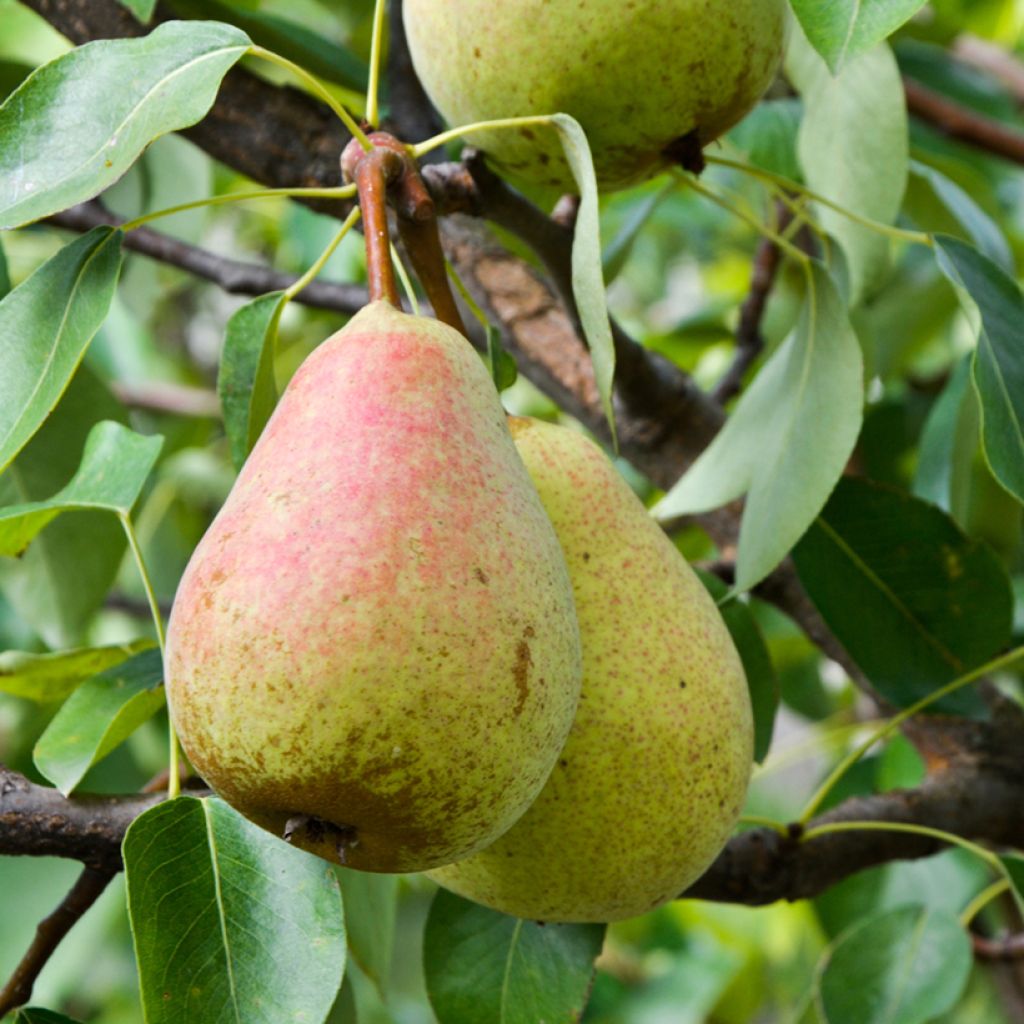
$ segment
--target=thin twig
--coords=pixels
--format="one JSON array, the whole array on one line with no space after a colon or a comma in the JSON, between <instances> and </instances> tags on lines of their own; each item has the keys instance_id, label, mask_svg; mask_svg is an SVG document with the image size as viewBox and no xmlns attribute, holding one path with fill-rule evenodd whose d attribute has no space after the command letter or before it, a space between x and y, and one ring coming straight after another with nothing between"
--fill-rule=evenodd
<instances>
[{"instance_id":1,"label":"thin twig","mask_svg":"<svg viewBox=\"0 0 1024 1024\"><path fill-rule=\"evenodd\" d=\"M982 959L996 961L1011 961L1024 960L1024 934L1018 934L1008 935L997 938L989 938L972 934L971 938L975 955Z\"/></svg>"},{"instance_id":2,"label":"thin twig","mask_svg":"<svg viewBox=\"0 0 1024 1024\"><path fill-rule=\"evenodd\" d=\"M983 115L928 88L909 78L905 78L904 83L908 107L911 113L929 122L947 135L1019 164L1024 164L1024 133Z\"/></svg>"},{"instance_id":3,"label":"thin twig","mask_svg":"<svg viewBox=\"0 0 1024 1024\"><path fill-rule=\"evenodd\" d=\"M126 248L181 269L216 284L230 294L261 295L276 291L284 291L298 280L298 275L281 272L271 268L223 257L147 227L142 227L128 233L123 241ZM357 311L368 302L367 289L357 285L317 280L312 282L294 298L295 302L322 309L349 314ZM48 219L51 224L82 233L96 226L120 224L121 220L95 200L56 214Z\"/></svg>"},{"instance_id":4,"label":"thin twig","mask_svg":"<svg viewBox=\"0 0 1024 1024\"><path fill-rule=\"evenodd\" d=\"M57 947L70 930L94 903L118 872L117 867L101 869L87 866L57 908L38 924L33 941L0 993L0 1018L13 1009L25 1004L30 1000L35 982Z\"/></svg>"},{"instance_id":5,"label":"thin twig","mask_svg":"<svg viewBox=\"0 0 1024 1024\"><path fill-rule=\"evenodd\" d=\"M741 308L736 335L736 349L734 359L712 393L712 397L722 406L738 393L746 373L763 351L765 344L761 326L766 306L781 264L781 249L770 238L763 238L759 244L753 265L749 293ZM778 231L782 234L793 215L784 208L780 211Z\"/></svg>"}]
</instances>

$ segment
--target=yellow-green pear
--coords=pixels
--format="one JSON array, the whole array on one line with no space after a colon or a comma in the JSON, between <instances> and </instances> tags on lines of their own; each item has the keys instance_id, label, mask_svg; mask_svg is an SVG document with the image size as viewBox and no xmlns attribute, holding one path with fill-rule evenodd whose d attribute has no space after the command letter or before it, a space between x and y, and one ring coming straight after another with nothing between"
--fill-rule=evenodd
<instances>
[{"instance_id":1,"label":"yellow-green pear","mask_svg":"<svg viewBox=\"0 0 1024 1024\"><path fill-rule=\"evenodd\" d=\"M414 67L433 103L452 127L495 119L566 113L578 120L590 141L599 186L608 191L638 182L673 164L691 165L702 148L740 120L757 102L774 79L783 54L787 9L786 0L505 0L404 0L404 22ZM501 170L526 181L576 191L576 186L555 131L533 125L510 129L475 131L466 138L487 152Z\"/></svg>"},{"instance_id":2,"label":"yellow-green pear","mask_svg":"<svg viewBox=\"0 0 1024 1024\"><path fill-rule=\"evenodd\" d=\"M329 859L371 871L416 871L464 857L495 839L521 815L542 788L570 728L580 687L580 647L570 580L556 536L513 443L497 393L480 359L461 335L438 321L406 315L379 301L367 307L312 353L293 377L230 494L186 568L173 607L167 638L167 687L173 721L190 761L215 791L255 822Z\"/></svg>"},{"instance_id":3,"label":"yellow-green pear","mask_svg":"<svg viewBox=\"0 0 1024 1024\"><path fill-rule=\"evenodd\" d=\"M752 715L744 672L726 626L703 585L597 446L573 430L532 420L514 420L514 438L559 536L572 579L583 648L583 686L575 722L546 787L524 816L496 842L467 860L430 872L432 878L462 896L521 918L563 922L607 922L642 914L677 896L704 871L729 838L743 804L752 758Z\"/></svg>"}]
</instances>

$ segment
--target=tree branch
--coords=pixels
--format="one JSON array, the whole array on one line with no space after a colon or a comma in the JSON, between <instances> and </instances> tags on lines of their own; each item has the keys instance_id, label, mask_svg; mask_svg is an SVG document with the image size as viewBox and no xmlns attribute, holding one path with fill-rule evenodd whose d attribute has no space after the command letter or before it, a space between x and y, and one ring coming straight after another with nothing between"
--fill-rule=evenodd
<instances>
[{"instance_id":1,"label":"tree branch","mask_svg":"<svg viewBox=\"0 0 1024 1024\"><path fill-rule=\"evenodd\" d=\"M51 956L68 932L94 903L117 873L117 869L86 867L57 908L37 926L36 934L29 948L0 992L0 1018L14 1008L24 1005L30 1000L35 982Z\"/></svg>"},{"instance_id":2,"label":"tree branch","mask_svg":"<svg viewBox=\"0 0 1024 1024\"><path fill-rule=\"evenodd\" d=\"M1009 127L1000 122L982 115L908 78L904 78L908 109L911 113L928 122L948 136L1019 164L1024 164L1024 133Z\"/></svg>"},{"instance_id":3,"label":"tree branch","mask_svg":"<svg viewBox=\"0 0 1024 1024\"><path fill-rule=\"evenodd\" d=\"M1024 847L1024 819L1018 811L1024 803L1024 766L1018 753L1024 743L1024 715L1013 709L989 723L936 717L916 720L917 740L941 755L931 760L940 767L916 789L853 798L810 822L807 830L831 823L866 820L924 825L997 846ZM934 839L893 832L843 832L802 841L798 833L784 836L768 828L756 828L734 836L708 871L683 896L752 905L812 897L854 873L892 860L926 858L943 847ZM0 854L56 855L78 860L101 870L120 867L120 845L130 821L163 798L157 794L114 797L61 796L56 790L34 784L7 769L0 769Z\"/></svg>"},{"instance_id":4,"label":"tree branch","mask_svg":"<svg viewBox=\"0 0 1024 1024\"><path fill-rule=\"evenodd\" d=\"M298 275L281 272L271 268L223 257L148 227L143 227L130 231L124 238L124 247L185 271L216 284L229 294L260 295L287 289L298 279ZM314 280L295 296L293 302L349 315L368 303L368 293L364 287L344 283ZM56 226L79 232L85 232L96 226L121 224L122 219L105 209L99 201L93 200L53 215L47 220Z\"/></svg>"}]
</instances>

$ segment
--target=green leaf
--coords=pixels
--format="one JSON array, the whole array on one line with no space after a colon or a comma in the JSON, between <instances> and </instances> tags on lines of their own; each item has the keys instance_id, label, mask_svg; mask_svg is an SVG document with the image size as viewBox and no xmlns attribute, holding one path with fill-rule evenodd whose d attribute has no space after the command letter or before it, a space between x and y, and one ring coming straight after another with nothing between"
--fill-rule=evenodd
<instances>
[{"instance_id":1,"label":"green leaf","mask_svg":"<svg viewBox=\"0 0 1024 1024\"><path fill-rule=\"evenodd\" d=\"M189 17L214 19L229 22L244 30L255 43L297 63L320 78L337 83L356 92L365 92L369 71L367 64L352 52L299 23L270 13L245 8L218 0L171 0L170 5L175 11Z\"/></svg>"},{"instance_id":2,"label":"green leaf","mask_svg":"<svg viewBox=\"0 0 1024 1024\"><path fill-rule=\"evenodd\" d=\"M141 23L148 24L152 17L153 11L156 5L156 0L119 0L120 3L131 11Z\"/></svg>"},{"instance_id":3,"label":"green leaf","mask_svg":"<svg viewBox=\"0 0 1024 1024\"><path fill-rule=\"evenodd\" d=\"M56 650L86 645L87 630L97 609L104 603L122 560L127 541L121 524L106 511L70 511L49 524L19 559L0 558L0 589L21 620L37 632L49 647ZM81 365L54 411L0 479L0 506L45 500L66 485L77 470L83 454L86 437L96 422L105 419L124 421L127 413L86 365Z\"/></svg>"},{"instance_id":4,"label":"green leaf","mask_svg":"<svg viewBox=\"0 0 1024 1024\"><path fill-rule=\"evenodd\" d=\"M11 291L12 286L5 252L1 241L0 244L0 301Z\"/></svg>"},{"instance_id":5,"label":"green leaf","mask_svg":"<svg viewBox=\"0 0 1024 1024\"><path fill-rule=\"evenodd\" d=\"M1020 911L1024 913L1024 856L1015 853L998 855L1011 886L1011 890Z\"/></svg>"},{"instance_id":6,"label":"green leaf","mask_svg":"<svg viewBox=\"0 0 1024 1024\"><path fill-rule=\"evenodd\" d=\"M181 797L153 808L132 822L123 844L129 907L146 1024L276 1024L323 1021L341 985L345 956L345 930L339 886L330 866L252 824L220 800Z\"/></svg>"},{"instance_id":7,"label":"green leaf","mask_svg":"<svg viewBox=\"0 0 1024 1024\"><path fill-rule=\"evenodd\" d=\"M125 661L133 655L152 646L152 641L140 640L125 644L85 648L41 654L10 650L0 653L0 691L39 702L62 701L85 680Z\"/></svg>"},{"instance_id":8,"label":"green leaf","mask_svg":"<svg viewBox=\"0 0 1024 1024\"><path fill-rule=\"evenodd\" d=\"M388 982L395 934L399 878L395 875L379 874L336 868L346 912L349 954L383 995Z\"/></svg>"},{"instance_id":9,"label":"green leaf","mask_svg":"<svg viewBox=\"0 0 1024 1024\"><path fill-rule=\"evenodd\" d=\"M917 161L911 161L910 171L914 184L928 191L947 213L948 218L961 229L967 241L1008 273L1012 273L1014 269L1014 258L1002 229L975 201L969 194L956 183L936 169ZM924 222L915 217L922 228L929 231L951 230L937 225L933 221Z\"/></svg>"},{"instance_id":10,"label":"green leaf","mask_svg":"<svg viewBox=\"0 0 1024 1024\"><path fill-rule=\"evenodd\" d=\"M635 242L661 202L679 188L674 178L659 190L643 197L632 204L621 228L609 244L602 251L602 265L604 279L607 285L617 277L628 260Z\"/></svg>"},{"instance_id":11,"label":"green leaf","mask_svg":"<svg viewBox=\"0 0 1024 1024\"><path fill-rule=\"evenodd\" d=\"M91 198L120 178L148 144L165 133L187 127L201 120L212 105L223 76L251 46L248 37L237 28L214 22L167 22L140 38L95 41L77 48L36 70L0 107L0 137L6 141L0 152L0 228L15 228Z\"/></svg>"},{"instance_id":12,"label":"green leaf","mask_svg":"<svg viewBox=\"0 0 1024 1024\"><path fill-rule=\"evenodd\" d=\"M439 889L430 908L424 938L424 962L428 994L440 1024L538 1024L566 1024L580 1020L594 973L594 960L601 951L605 925L540 924L503 915Z\"/></svg>"},{"instance_id":13,"label":"green leaf","mask_svg":"<svg viewBox=\"0 0 1024 1024\"><path fill-rule=\"evenodd\" d=\"M103 758L164 705L162 660L159 650L151 649L138 654L121 664L90 679L77 688L56 714L36 744L32 757L38 770L66 796L77 786L90 767Z\"/></svg>"},{"instance_id":14,"label":"green leaf","mask_svg":"<svg viewBox=\"0 0 1024 1024\"><path fill-rule=\"evenodd\" d=\"M908 129L905 94L897 63L888 47L881 46L856 58L835 78L800 36L795 32L786 66L806 105L798 139L798 154L807 184L814 190L851 212L886 224L893 223L900 209L907 181L909 158ZM827 207L817 209L819 221L840 243L849 268L851 305L876 288L888 267L889 239Z\"/></svg>"},{"instance_id":15,"label":"green leaf","mask_svg":"<svg viewBox=\"0 0 1024 1024\"><path fill-rule=\"evenodd\" d=\"M921 434L917 466L913 486L914 495L939 507L944 511L952 513L954 478L958 471L957 460L957 437L970 382L970 361L965 357L955 366L945 387L931 408Z\"/></svg>"},{"instance_id":16,"label":"green leaf","mask_svg":"<svg viewBox=\"0 0 1024 1024\"><path fill-rule=\"evenodd\" d=\"M5 366L0 381L0 471L4 470L44 421L64 392L89 343L108 313L120 269L122 232L100 226L66 246L0 301L0 336L5 339Z\"/></svg>"},{"instance_id":17,"label":"green leaf","mask_svg":"<svg viewBox=\"0 0 1024 1024\"><path fill-rule=\"evenodd\" d=\"M71 1018L48 1009L27 1007L19 1009L13 1024L79 1024Z\"/></svg>"},{"instance_id":18,"label":"green leaf","mask_svg":"<svg viewBox=\"0 0 1024 1024\"><path fill-rule=\"evenodd\" d=\"M575 225L572 259L572 286L582 328L590 349L597 387L611 432L613 444L618 447L612 399L615 367L615 350L609 319L603 273L600 234L598 189L589 144L581 127L571 116L556 113L550 120L558 131L566 157L579 190L580 202Z\"/></svg>"},{"instance_id":19,"label":"green leaf","mask_svg":"<svg viewBox=\"0 0 1024 1024\"><path fill-rule=\"evenodd\" d=\"M260 297L239 308L229 320L221 359L217 385L233 460L237 469L241 467L270 417L278 398L274 375L274 357L279 319L286 302L283 292L275 292Z\"/></svg>"},{"instance_id":20,"label":"green leaf","mask_svg":"<svg viewBox=\"0 0 1024 1024\"><path fill-rule=\"evenodd\" d=\"M692 467L652 511L660 520L705 511L727 504L748 491L739 540L736 589L750 589L778 565L818 514L839 478L854 447L861 426L863 399L861 352L838 291L825 268L815 262L806 301L795 331L774 353L742 397L726 425Z\"/></svg>"},{"instance_id":21,"label":"green leaf","mask_svg":"<svg viewBox=\"0 0 1024 1024\"><path fill-rule=\"evenodd\" d=\"M754 759L758 764L763 761L770 748L780 693L778 679L762 632L748 605L734 597L730 597L726 586L719 578L697 569L699 578L716 602L742 661L750 696L754 720Z\"/></svg>"},{"instance_id":22,"label":"green leaf","mask_svg":"<svg viewBox=\"0 0 1024 1024\"><path fill-rule=\"evenodd\" d=\"M965 930L951 911L931 909L923 905L908 905L885 911L862 920L846 931L826 954L818 971L816 1002L826 1024L922 1024L954 1007L965 989L972 963L971 943Z\"/></svg>"},{"instance_id":23,"label":"green leaf","mask_svg":"<svg viewBox=\"0 0 1024 1024\"><path fill-rule=\"evenodd\" d=\"M1013 602L1008 576L987 546L968 539L943 511L895 489L853 478L844 478L822 513L792 554L801 580L832 630L873 684L888 700L903 708L989 659L1006 645L1010 636ZM980 698L969 688L948 697L938 706L957 713L975 713L981 710Z\"/></svg>"},{"instance_id":24,"label":"green leaf","mask_svg":"<svg viewBox=\"0 0 1024 1024\"><path fill-rule=\"evenodd\" d=\"M749 163L798 182L803 177L797 157L797 142L803 111L803 105L798 97L760 102L729 134L728 140L745 154Z\"/></svg>"},{"instance_id":25,"label":"green leaf","mask_svg":"<svg viewBox=\"0 0 1024 1024\"><path fill-rule=\"evenodd\" d=\"M492 325L488 324L487 329L487 359L492 379L499 393L514 385L518 377L518 370L514 359L504 348L501 344L501 335L500 330Z\"/></svg>"},{"instance_id":26,"label":"green leaf","mask_svg":"<svg viewBox=\"0 0 1024 1024\"><path fill-rule=\"evenodd\" d=\"M164 439L160 435L144 437L113 421L103 421L92 428L86 442L81 464L70 482L52 497L46 500L0 508L0 555L18 556L45 526L65 510L103 510L127 515L136 500L159 454Z\"/></svg>"},{"instance_id":27,"label":"green leaf","mask_svg":"<svg viewBox=\"0 0 1024 1024\"><path fill-rule=\"evenodd\" d=\"M838 72L846 62L866 52L887 38L924 6L925 0L818 0L792 0L792 7L809 40L826 61L833 72Z\"/></svg>"},{"instance_id":28,"label":"green leaf","mask_svg":"<svg viewBox=\"0 0 1024 1024\"><path fill-rule=\"evenodd\" d=\"M1024 347L1021 343L1021 332L1024 321L1024 295L1018 285L991 260L960 240L947 236L936 236L936 252L940 269L961 292L966 294L980 315L981 325L973 369L973 380L981 405L983 447L992 472L1000 483L1020 501L1024 503Z\"/></svg>"}]
</instances>

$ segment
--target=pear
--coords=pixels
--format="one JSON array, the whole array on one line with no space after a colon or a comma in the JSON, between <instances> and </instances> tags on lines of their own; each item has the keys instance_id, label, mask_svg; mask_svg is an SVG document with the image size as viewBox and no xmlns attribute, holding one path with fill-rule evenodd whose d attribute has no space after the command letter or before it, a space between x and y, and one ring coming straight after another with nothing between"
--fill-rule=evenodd
<instances>
[{"instance_id":1,"label":"pear","mask_svg":"<svg viewBox=\"0 0 1024 1024\"><path fill-rule=\"evenodd\" d=\"M470 858L431 872L429 876L457 894L520 918L562 922L608 922L642 914L679 895L707 867L726 842L741 810L752 760L752 715L743 668L723 620L698 578L596 445L574 431L532 420L514 420L513 435L562 544L573 583L583 648L583 686L574 726L549 781L525 815L495 843Z\"/></svg>"},{"instance_id":2,"label":"pear","mask_svg":"<svg viewBox=\"0 0 1024 1024\"><path fill-rule=\"evenodd\" d=\"M565 113L579 121L590 142L599 186L605 190L626 187L678 162L693 168L701 149L741 119L756 103L774 79L783 54L787 12L786 0L529 0L483 3L478 0L404 0L404 22L414 67L428 95L450 125L459 126L485 120ZM526 125L515 129L476 131L466 138L484 150L502 171L524 181L576 192L576 185L554 130Z\"/></svg>"},{"instance_id":3,"label":"pear","mask_svg":"<svg viewBox=\"0 0 1024 1024\"><path fill-rule=\"evenodd\" d=\"M191 559L176 595L167 636L167 688L173 721L190 761L213 789L252 821L328 859L370 871L414 872L460 858L496 839L523 813L545 782L571 725L580 687L580 646L570 579L556 536L514 446L498 396L480 359L461 335L438 321L406 315L380 301L367 306L305 361L288 386L227 499Z\"/></svg>"}]
</instances>

